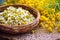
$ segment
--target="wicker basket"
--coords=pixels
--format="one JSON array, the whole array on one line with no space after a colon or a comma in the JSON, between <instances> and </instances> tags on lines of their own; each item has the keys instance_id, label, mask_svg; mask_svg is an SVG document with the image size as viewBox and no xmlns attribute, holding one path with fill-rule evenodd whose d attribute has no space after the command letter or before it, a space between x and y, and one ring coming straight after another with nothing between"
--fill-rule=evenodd
<instances>
[{"instance_id":1,"label":"wicker basket","mask_svg":"<svg viewBox=\"0 0 60 40\"><path fill-rule=\"evenodd\" d=\"M30 13L34 15L35 19L31 24L25 25L21 25L12 27L4 25L5 24L0 24L0 30L5 31L3 32L11 34L24 33L30 31L39 24L39 20L40 16L39 12L35 9L29 6L21 5L6 5L4 6L0 6L0 12L1 12L7 8L7 7L12 6L17 7L15 8L22 7L24 9L28 10Z\"/></svg>"}]
</instances>

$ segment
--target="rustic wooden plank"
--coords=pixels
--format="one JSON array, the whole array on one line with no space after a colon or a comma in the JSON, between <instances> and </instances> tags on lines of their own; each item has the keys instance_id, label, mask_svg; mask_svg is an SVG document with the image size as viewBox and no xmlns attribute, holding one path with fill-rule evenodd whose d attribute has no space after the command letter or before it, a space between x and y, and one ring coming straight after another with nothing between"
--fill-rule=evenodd
<instances>
[{"instance_id":1,"label":"rustic wooden plank","mask_svg":"<svg viewBox=\"0 0 60 40\"><path fill-rule=\"evenodd\" d=\"M31 34L33 33L27 33L15 35L13 35L1 34L0 35L6 38L17 40L55 40L59 38L60 38L60 33L56 32L54 32L50 33L43 29L37 29L36 28L35 33Z\"/></svg>"}]
</instances>

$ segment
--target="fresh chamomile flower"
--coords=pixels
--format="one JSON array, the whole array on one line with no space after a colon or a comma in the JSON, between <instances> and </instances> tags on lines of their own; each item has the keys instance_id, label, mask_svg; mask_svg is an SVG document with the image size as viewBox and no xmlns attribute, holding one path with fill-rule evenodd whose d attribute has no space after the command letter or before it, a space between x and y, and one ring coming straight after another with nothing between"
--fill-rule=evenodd
<instances>
[{"instance_id":1,"label":"fresh chamomile flower","mask_svg":"<svg viewBox=\"0 0 60 40\"><path fill-rule=\"evenodd\" d=\"M22 12L24 10L20 7L15 11L18 12Z\"/></svg>"},{"instance_id":2,"label":"fresh chamomile flower","mask_svg":"<svg viewBox=\"0 0 60 40\"><path fill-rule=\"evenodd\" d=\"M0 20L2 20L5 24L6 25L14 26L15 25L22 25L20 24L24 25L28 24L32 22L33 22L34 18L35 17L31 14L30 13L29 11L24 9L20 7L16 8L12 6L9 7L5 10L2 12L1 12L0 16ZM1 14L2 14L2 15L1 16ZM1 22L0 21L0 23L1 23Z\"/></svg>"}]
</instances>

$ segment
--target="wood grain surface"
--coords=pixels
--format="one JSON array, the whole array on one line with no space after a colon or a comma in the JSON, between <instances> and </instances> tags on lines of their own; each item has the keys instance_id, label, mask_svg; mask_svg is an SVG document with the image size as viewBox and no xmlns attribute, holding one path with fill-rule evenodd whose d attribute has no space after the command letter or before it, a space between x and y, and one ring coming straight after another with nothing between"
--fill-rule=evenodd
<instances>
[{"instance_id":1,"label":"wood grain surface","mask_svg":"<svg viewBox=\"0 0 60 40\"><path fill-rule=\"evenodd\" d=\"M7 39L14 40L55 40L60 39L60 33L56 32L57 31L50 33L43 29L39 28L38 30L38 28L33 30L35 30L35 33L30 33L32 32L28 33L27 33L15 35L4 34L0 33L0 37L9 38Z\"/></svg>"}]
</instances>

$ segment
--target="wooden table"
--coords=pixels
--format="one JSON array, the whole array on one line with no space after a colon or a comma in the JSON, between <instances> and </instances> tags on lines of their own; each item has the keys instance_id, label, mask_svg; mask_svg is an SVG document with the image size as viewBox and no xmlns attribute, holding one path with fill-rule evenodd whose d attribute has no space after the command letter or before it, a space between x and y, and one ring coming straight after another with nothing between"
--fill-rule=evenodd
<instances>
[{"instance_id":1,"label":"wooden table","mask_svg":"<svg viewBox=\"0 0 60 40\"><path fill-rule=\"evenodd\" d=\"M46 31L43 29L35 29L35 33L27 33L15 35L11 35L3 34L1 32L0 37L2 37L7 38L11 40L58 40L56 39L60 38L60 33L56 32L54 32L50 33Z\"/></svg>"}]
</instances>

